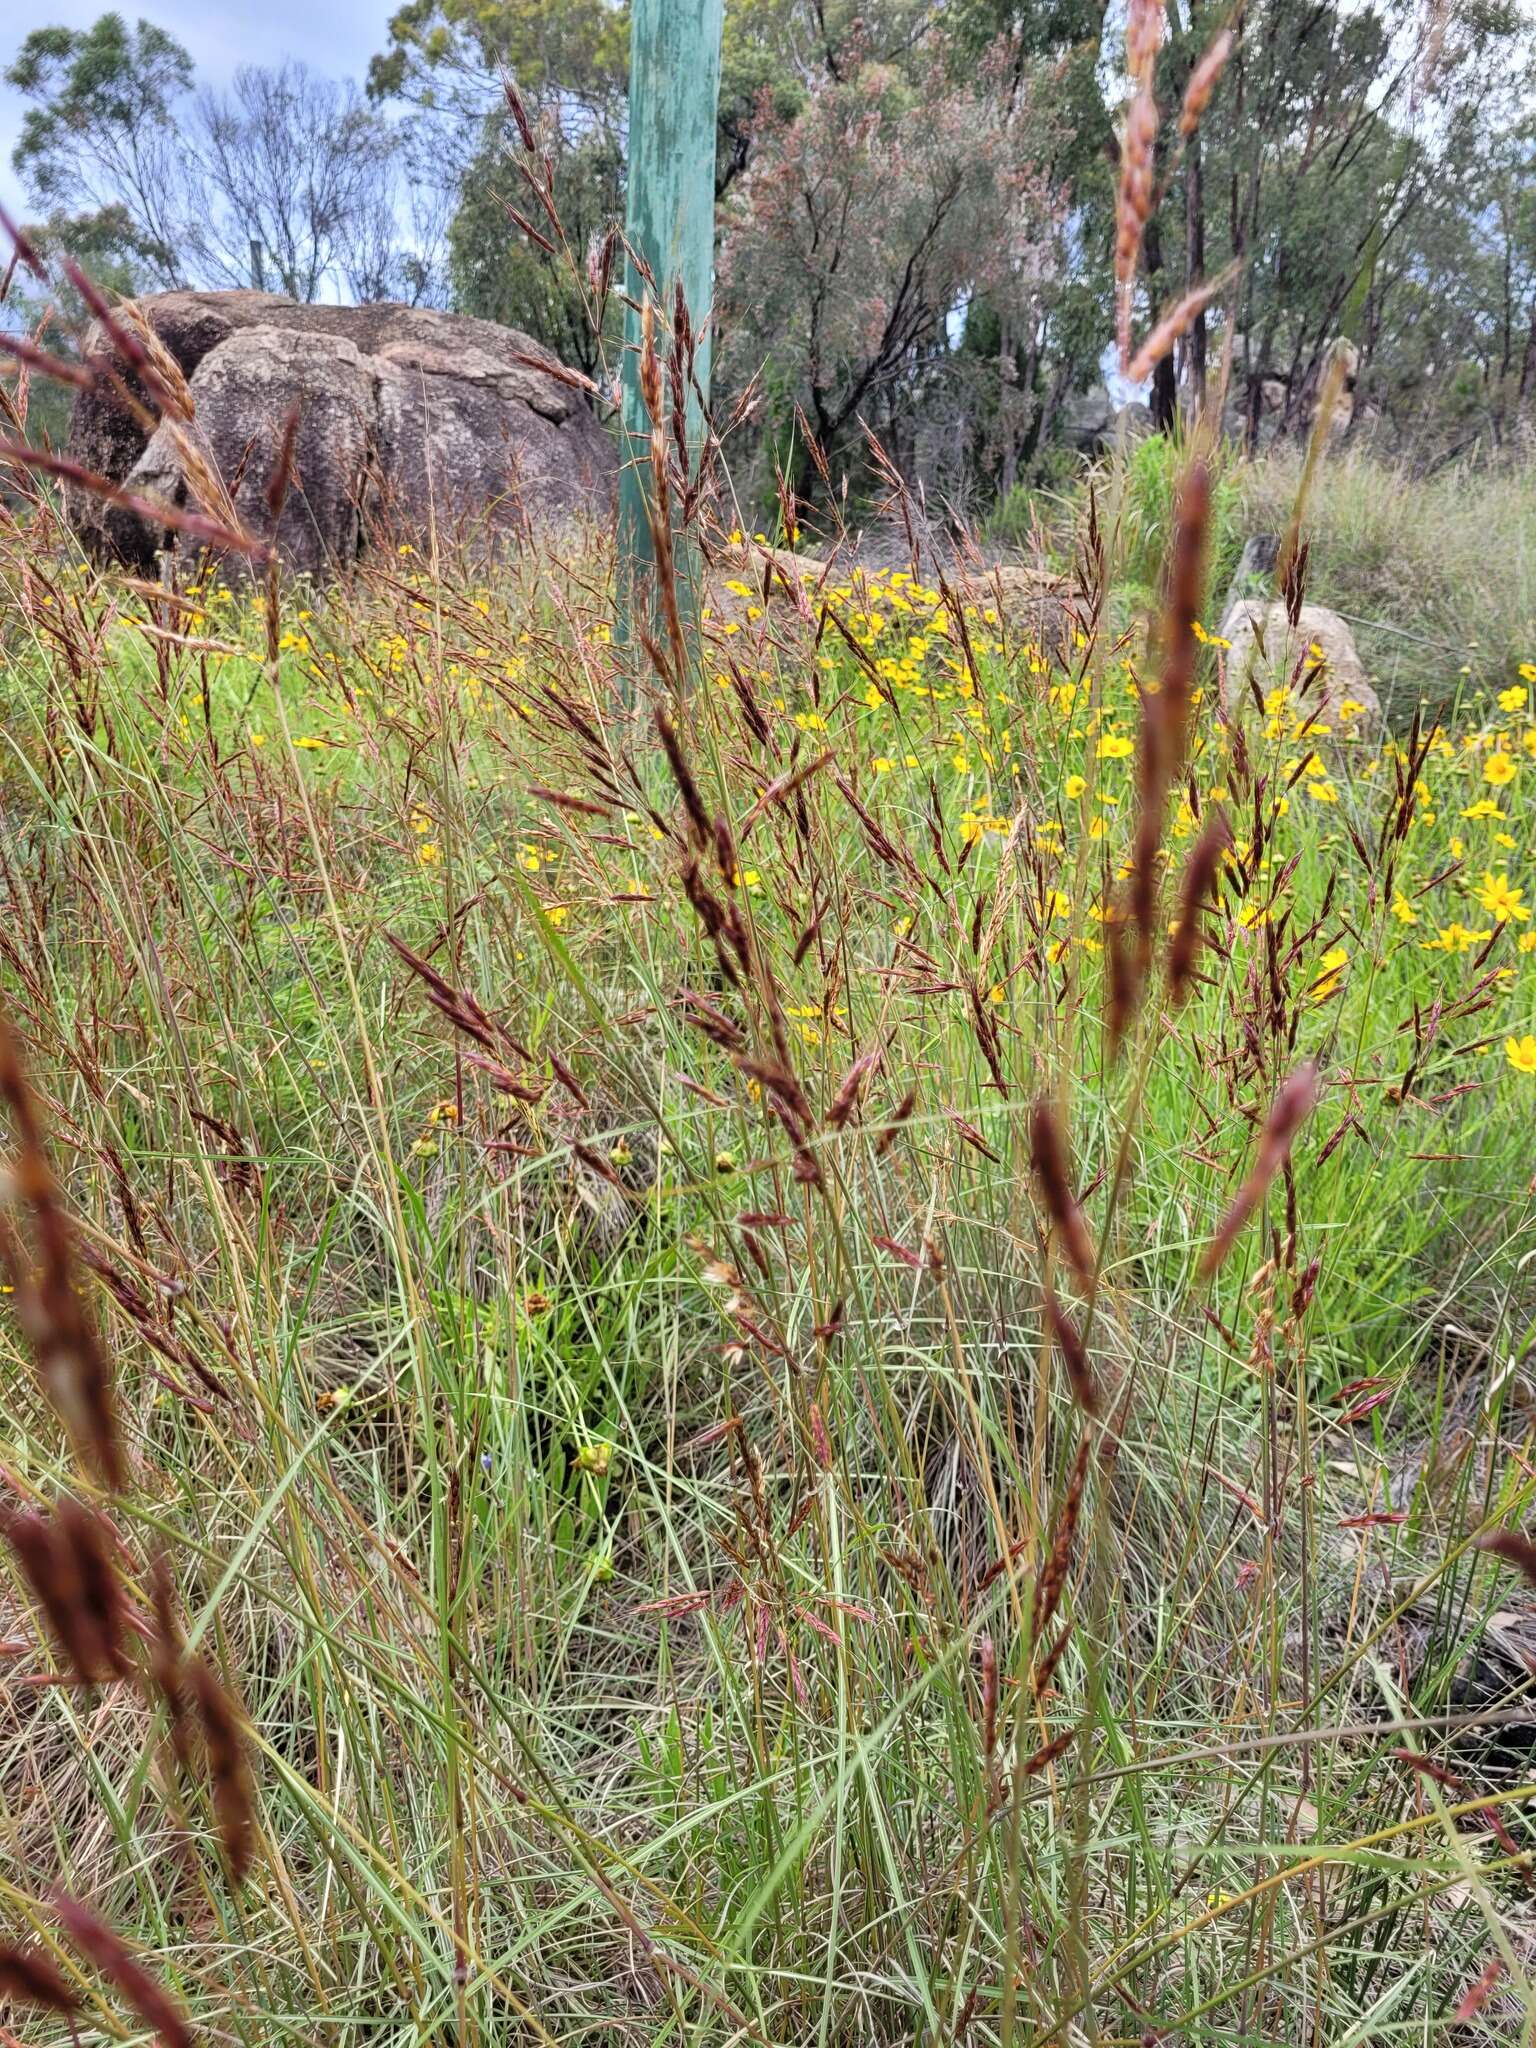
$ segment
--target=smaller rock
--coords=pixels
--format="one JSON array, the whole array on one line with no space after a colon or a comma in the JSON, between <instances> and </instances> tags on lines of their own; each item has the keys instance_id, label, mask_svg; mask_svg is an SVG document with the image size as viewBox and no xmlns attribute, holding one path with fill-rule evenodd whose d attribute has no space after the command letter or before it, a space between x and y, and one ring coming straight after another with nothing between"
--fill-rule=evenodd
<instances>
[{"instance_id":1,"label":"smaller rock","mask_svg":"<svg viewBox=\"0 0 1536 2048\"><path fill-rule=\"evenodd\" d=\"M706 602L713 620L741 622L761 608L772 608L779 618L796 612L807 627L814 624L821 591L828 586L851 586L857 594L867 573L864 564L832 556L825 558L759 543L736 543L720 551L708 574ZM1028 639L1048 656L1060 657L1070 650L1077 619L1071 604L1074 589L1068 579L1029 567L1003 564L989 567L952 568L944 577L961 602L982 612L993 611L1014 639Z\"/></svg>"},{"instance_id":2,"label":"smaller rock","mask_svg":"<svg viewBox=\"0 0 1536 2048\"><path fill-rule=\"evenodd\" d=\"M1092 455L1100 452L1111 435L1116 410L1101 381L1090 389L1067 399L1062 408L1060 433L1063 440L1077 452Z\"/></svg>"},{"instance_id":3,"label":"smaller rock","mask_svg":"<svg viewBox=\"0 0 1536 2048\"><path fill-rule=\"evenodd\" d=\"M1156 429L1151 408L1140 399L1129 399L1118 407L1102 382L1090 390L1066 400L1061 413L1060 438L1076 452L1097 457L1114 447L1123 432L1127 443L1140 441Z\"/></svg>"},{"instance_id":4,"label":"smaller rock","mask_svg":"<svg viewBox=\"0 0 1536 2048\"><path fill-rule=\"evenodd\" d=\"M1266 692L1283 684L1293 685L1293 702L1339 736L1375 726L1381 718L1380 701L1361 664L1349 626L1337 613L1321 605L1302 605L1296 627L1291 625L1284 603L1248 598L1234 601L1221 625L1221 637L1231 643L1227 660L1228 698L1235 706L1250 674ZM1305 664L1294 684L1298 661Z\"/></svg>"}]
</instances>

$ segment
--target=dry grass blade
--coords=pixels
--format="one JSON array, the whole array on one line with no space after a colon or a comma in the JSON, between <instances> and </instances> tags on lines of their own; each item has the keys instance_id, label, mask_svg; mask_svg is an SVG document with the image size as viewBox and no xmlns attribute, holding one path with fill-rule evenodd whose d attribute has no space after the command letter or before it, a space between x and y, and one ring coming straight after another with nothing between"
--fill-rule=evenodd
<instances>
[{"instance_id":1,"label":"dry grass blade","mask_svg":"<svg viewBox=\"0 0 1536 2048\"><path fill-rule=\"evenodd\" d=\"M531 155L536 154L537 148L536 138L521 94L512 78L503 78L503 93L517 129L522 148Z\"/></svg>"},{"instance_id":2,"label":"dry grass blade","mask_svg":"<svg viewBox=\"0 0 1536 2048\"><path fill-rule=\"evenodd\" d=\"M880 1062L881 1052L873 1048L856 1059L845 1075L828 1110L826 1121L832 1129L842 1129L854 1115L866 1081Z\"/></svg>"},{"instance_id":3,"label":"dry grass blade","mask_svg":"<svg viewBox=\"0 0 1536 2048\"><path fill-rule=\"evenodd\" d=\"M510 221L541 250L551 256L556 256L558 252L554 243L547 234L537 227L516 207L503 197L498 202Z\"/></svg>"},{"instance_id":4,"label":"dry grass blade","mask_svg":"<svg viewBox=\"0 0 1536 2048\"><path fill-rule=\"evenodd\" d=\"M1501 1959L1495 1957L1487 1964L1482 1972L1461 1998L1452 2016L1455 2024L1466 2024L1474 2020L1492 1995L1505 1972L1505 1965Z\"/></svg>"},{"instance_id":5,"label":"dry grass blade","mask_svg":"<svg viewBox=\"0 0 1536 2048\"><path fill-rule=\"evenodd\" d=\"M142 352L139 368L141 378L163 411L184 422L190 422L195 416L195 402L179 364L167 348L136 301L128 298L115 308L114 339L125 330L133 336ZM145 364L153 381L145 380Z\"/></svg>"},{"instance_id":6,"label":"dry grass blade","mask_svg":"<svg viewBox=\"0 0 1536 2048\"><path fill-rule=\"evenodd\" d=\"M454 988L430 963L391 932L382 934L394 952L423 981L429 1002L456 1028L493 1055L501 1047L503 1036L470 990Z\"/></svg>"},{"instance_id":7,"label":"dry grass blade","mask_svg":"<svg viewBox=\"0 0 1536 2048\"><path fill-rule=\"evenodd\" d=\"M994 1642L991 1634L983 1634L980 1644L982 1728L982 1754L989 1759L994 1754L997 1743L997 1714L999 1690L997 1656Z\"/></svg>"},{"instance_id":8,"label":"dry grass blade","mask_svg":"<svg viewBox=\"0 0 1536 2048\"><path fill-rule=\"evenodd\" d=\"M171 1572L162 1552L155 1552L151 1565L152 1625L150 1644L150 1670L165 1707L172 1750L183 1771L191 1770L191 1748L188 1735L181 1632L177 1620Z\"/></svg>"},{"instance_id":9,"label":"dry grass blade","mask_svg":"<svg viewBox=\"0 0 1536 2048\"><path fill-rule=\"evenodd\" d=\"M1276 587L1283 592L1293 585L1298 556L1302 547L1302 531L1319 463L1330 436L1348 370L1349 357L1346 344L1340 341L1331 350L1322 381L1302 471L1276 564Z\"/></svg>"},{"instance_id":10,"label":"dry grass blade","mask_svg":"<svg viewBox=\"0 0 1536 2048\"><path fill-rule=\"evenodd\" d=\"M509 361L529 368L595 400L602 398L600 387L589 377L548 357L542 357L518 351L509 351Z\"/></svg>"},{"instance_id":11,"label":"dry grass blade","mask_svg":"<svg viewBox=\"0 0 1536 2048\"><path fill-rule=\"evenodd\" d=\"M673 722L665 710L658 708L654 718L666 759L681 798L695 845L701 851L710 845L713 836L710 818L685 756Z\"/></svg>"},{"instance_id":12,"label":"dry grass blade","mask_svg":"<svg viewBox=\"0 0 1536 2048\"><path fill-rule=\"evenodd\" d=\"M610 807L570 793L534 784L529 787L529 795L552 804L560 809L591 817L604 818L610 815Z\"/></svg>"},{"instance_id":13,"label":"dry grass blade","mask_svg":"<svg viewBox=\"0 0 1536 2048\"><path fill-rule=\"evenodd\" d=\"M20 262L40 284L48 284L48 272L41 256L35 245L4 208L0 206L0 230L11 243Z\"/></svg>"},{"instance_id":14,"label":"dry grass blade","mask_svg":"<svg viewBox=\"0 0 1536 2048\"><path fill-rule=\"evenodd\" d=\"M1169 566L1167 597L1160 626L1161 670L1157 689L1143 694L1138 762L1138 802L1128 890L1129 915L1135 929L1133 949L1117 924L1110 928L1111 1042L1118 1045L1139 1005L1151 966L1158 925L1161 850L1169 792L1181 773L1187 749L1189 715L1198 651L1195 628L1203 595L1206 532L1210 507L1210 478L1206 463L1197 460L1187 469L1178 492L1173 555Z\"/></svg>"},{"instance_id":15,"label":"dry grass blade","mask_svg":"<svg viewBox=\"0 0 1536 2048\"><path fill-rule=\"evenodd\" d=\"M1042 1696L1051 1688L1057 1670L1073 1635L1074 1625L1070 1618L1058 1631L1054 1639L1045 1648L1039 1657L1031 1675L1032 1687L1037 1697Z\"/></svg>"},{"instance_id":16,"label":"dry grass blade","mask_svg":"<svg viewBox=\"0 0 1536 2048\"><path fill-rule=\"evenodd\" d=\"M1211 508L1211 476L1206 462L1196 461L1188 467L1178 490L1173 550L1168 572L1168 593L1160 633L1162 662L1158 690L1142 712L1158 739L1159 794L1164 794L1184 762L1189 711L1198 655L1196 631L1204 596L1206 547Z\"/></svg>"},{"instance_id":17,"label":"dry grass blade","mask_svg":"<svg viewBox=\"0 0 1536 2048\"><path fill-rule=\"evenodd\" d=\"M286 412L280 432L278 449L265 491L265 501L268 514L275 526L281 514L295 474L295 451L300 418L300 406L295 402Z\"/></svg>"},{"instance_id":18,"label":"dry grass blade","mask_svg":"<svg viewBox=\"0 0 1536 2048\"><path fill-rule=\"evenodd\" d=\"M876 1157L883 1157L895 1142L900 1132L912 1115L918 1099L918 1090L915 1084L905 1093L881 1131L876 1141Z\"/></svg>"},{"instance_id":19,"label":"dry grass blade","mask_svg":"<svg viewBox=\"0 0 1536 2048\"><path fill-rule=\"evenodd\" d=\"M1129 367L1132 307L1135 279L1145 227L1152 211L1158 117L1152 74L1163 28L1163 10L1159 0L1131 0L1127 21L1127 66L1137 87L1129 109L1121 149L1121 173L1116 205L1116 235L1114 257L1117 338L1122 372Z\"/></svg>"},{"instance_id":20,"label":"dry grass blade","mask_svg":"<svg viewBox=\"0 0 1536 2048\"><path fill-rule=\"evenodd\" d=\"M179 370L150 330L148 341L143 336L148 324L130 300L116 309L86 271L67 254L61 258L62 269L104 331L120 358L129 365L160 414L182 419L191 417L191 402ZM162 376L162 366L169 364L172 379L168 384Z\"/></svg>"},{"instance_id":21,"label":"dry grass blade","mask_svg":"<svg viewBox=\"0 0 1536 2048\"><path fill-rule=\"evenodd\" d=\"M829 749L806 763L794 767L770 783L743 818L739 828L740 837L744 841L755 823L764 812L798 790L813 776L835 759L835 754Z\"/></svg>"}]
</instances>

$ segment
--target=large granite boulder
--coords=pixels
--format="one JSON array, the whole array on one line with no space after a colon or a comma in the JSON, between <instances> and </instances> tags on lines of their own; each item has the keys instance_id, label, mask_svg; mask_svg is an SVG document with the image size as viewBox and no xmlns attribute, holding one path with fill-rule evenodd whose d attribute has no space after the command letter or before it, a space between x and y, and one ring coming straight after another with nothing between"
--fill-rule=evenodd
<instances>
[{"instance_id":1,"label":"large granite boulder","mask_svg":"<svg viewBox=\"0 0 1536 2048\"><path fill-rule=\"evenodd\" d=\"M164 417L152 433L113 384L143 396L102 329L87 339L87 360L113 372L77 398L67 452L75 461L136 493L209 510L206 471L216 472L247 529L275 542L289 566L321 576L343 570L377 539L421 541L429 531L477 539L609 520L616 473L614 447L581 391L562 379L560 364L530 337L485 321L406 305L323 306L250 291L149 295L135 304L185 381L192 418ZM73 486L67 495L71 519L90 551L147 570L176 536L166 525ZM300 408L293 481L274 536L265 496L289 412Z\"/></svg>"}]
</instances>

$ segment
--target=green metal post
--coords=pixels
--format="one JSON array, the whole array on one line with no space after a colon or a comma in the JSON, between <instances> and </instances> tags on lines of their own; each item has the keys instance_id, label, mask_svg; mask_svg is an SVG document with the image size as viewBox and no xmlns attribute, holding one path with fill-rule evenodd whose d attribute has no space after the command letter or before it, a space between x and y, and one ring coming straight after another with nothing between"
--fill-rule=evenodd
<instances>
[{"instance_id":1,"label":"green metal post","mask_svg":"<svg viewBox=\"0 0 1536 2048\"><path fill-rule=\"evenodd\" d=\"M712 304L716 138L723 0L633 0L631 33L626 229L630 246L644 257L656 279L655 329L657 348L666 360L677 285L681 284L693 332L698 333ZM651 495L649 421L639 388L641 315L626 308L620 441L621 466L617 547L617 596L620 639L633 642L632 627L649 613L653 546L646 499ZM699 400L689 393L686 431L695 453L703 427ZM708 393L710 350L707 330L698 348L694 369L702 392ZM631 262L625 287L638 308L650 291ZM680 548L678 568L685 597L692 591L697 567Z\"/></svg>"}]
</instances>

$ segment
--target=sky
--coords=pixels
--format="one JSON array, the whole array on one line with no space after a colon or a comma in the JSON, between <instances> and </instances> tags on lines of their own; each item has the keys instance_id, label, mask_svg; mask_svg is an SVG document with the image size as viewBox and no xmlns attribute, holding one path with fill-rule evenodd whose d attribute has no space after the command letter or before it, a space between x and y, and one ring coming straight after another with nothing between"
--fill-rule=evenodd
<instances>
[{"instance_id":1,"label":"sky","mask_svg":"<svg viewBox=\"0 0 1536 2048\"><path fill-rule=\"evenodd\" d=\"M317 72L333 77L363 79L369 58L384 48L392 0L203 0L104 0L21 0L17 7L0 7L0 74L9 67L27 33L40 26L87 27L104 12L117 11L134 20L142 15L177 38L192 55L199 84L222 85L242 63L276 64L286 57L301 59ZM24 215L27 203L10 163L26 102L0 81L0 202L13 217Z\"/></svg>"}]
</instances>

